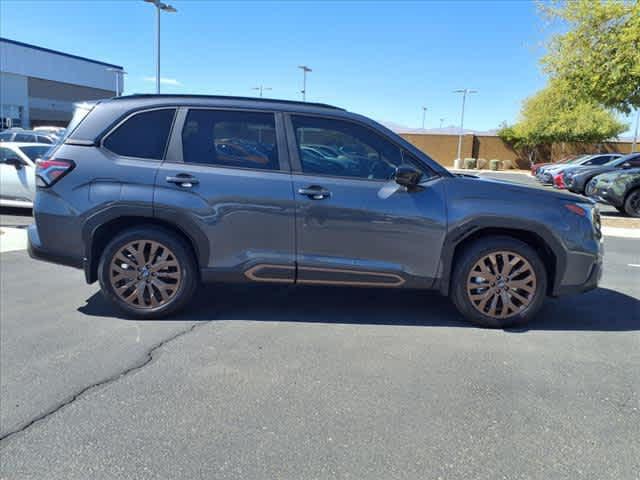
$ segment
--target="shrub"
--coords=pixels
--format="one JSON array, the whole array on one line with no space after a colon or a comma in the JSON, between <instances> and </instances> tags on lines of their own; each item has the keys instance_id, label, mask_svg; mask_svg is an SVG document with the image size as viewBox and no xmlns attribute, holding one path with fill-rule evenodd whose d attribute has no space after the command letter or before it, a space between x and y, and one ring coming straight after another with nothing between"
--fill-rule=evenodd
<instances>
[{"instance_id":1,"label":"shrub","mask_svg":"<svg viewBox=\"0 0 640 480\"><path fill-rule=\"evenodd\" d=\"M490 170L499 170L501 165L501 161L497 159L492 159L490 162Z\"/></svg>"},{"instance_id":2,"label":"shrub","mask_svg":"<svg viewBox=\"0 0 640 480\"><path fill-rule=\"evenodd\" d=\"M467 169L476 169L477 165L477 160L474 158L465 158L464 161L464 168Z\"/></svg>"}]
</instances>

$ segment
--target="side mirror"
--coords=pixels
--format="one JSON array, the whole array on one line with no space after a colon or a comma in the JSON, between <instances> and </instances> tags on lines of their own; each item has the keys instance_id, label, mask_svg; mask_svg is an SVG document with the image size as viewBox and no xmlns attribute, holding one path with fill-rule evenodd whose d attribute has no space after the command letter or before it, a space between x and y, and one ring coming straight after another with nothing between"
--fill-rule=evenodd
<instances>
[{"instance_id":1,"label":"side mirror","mask_svg":"<svg viewBox=\"0 0 640 480\"><path fill-rule=\"evenodd\" d=\"M411 188L417 186L421 180L423 173L411 166L406 166L402 165L397 167L395 172L394 179L396 183L407 188Z\"/></svg>"},{"instance_id":2,"label":"side mirror","mask_svg":"<svg viewBox=\"0 0 640 480\"><path fill-rule=\"evenodd\" d=\"M623 169L628 169L632 168L632 166L629 162L625 162L619 166Z\"/></svg>"},{"instance_id":3,"label":"side mirror","mask_svg":"<svg viewBox=\"0 0 640 480\"><path fill-rule=\"evenodd\" d=\"M8 165L12 165L16 170L19 170L23 168L23 161L16 157L11 157L3 160L3 164L4 163Z\"/></svg>"}]
</instances>

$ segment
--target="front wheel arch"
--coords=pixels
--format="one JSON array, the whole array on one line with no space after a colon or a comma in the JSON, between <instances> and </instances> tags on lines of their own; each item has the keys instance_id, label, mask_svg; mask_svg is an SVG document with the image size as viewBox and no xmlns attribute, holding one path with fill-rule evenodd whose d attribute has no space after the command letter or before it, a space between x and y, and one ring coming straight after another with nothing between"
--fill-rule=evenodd
<instances>
[{"instance_id":1,"label":"front wheel arch","mask_svg":"<svg viewBox=\"0 0 640 480\"><path fill-rule=\"evenodd\" d=\"M532 247L543 261L547 275L547 294L552 296L557 289L566 265L566 257L559 242L542 226L537 225L529 228L515 228L506 225L500 226L476 224L465 226L452 231L447 236L444 243L441 264L441 277L438 284L440 293L446 296L450 293L452 275L456 260L460 257L465 248L476 241L485 238L496 236L506 236L522 241Z\"/></svg>"}]
</instances>

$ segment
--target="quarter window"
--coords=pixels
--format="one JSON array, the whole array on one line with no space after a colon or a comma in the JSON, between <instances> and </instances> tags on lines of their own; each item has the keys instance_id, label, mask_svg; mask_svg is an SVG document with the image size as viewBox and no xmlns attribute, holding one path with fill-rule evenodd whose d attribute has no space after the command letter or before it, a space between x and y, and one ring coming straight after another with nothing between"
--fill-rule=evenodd
<instances>
[{"instance_id":1,"label":"quarter window","mask_svg":"<svg viewBox=\"0 0 640 480\"><path fill-rule=\"evenodd\" d=\"M400 148L366 127L354 123L334 119L300 116L293 116L292 119L303 173L377 180L388 180L392 178L397 167L404 162Z\"/></svg>"},{"instance_id":2,"label":"quarter window","mask_svg":"<svg viewBox=\"0 0 640 480\"><path fill-rule=\"evenodd\" d=\"M269 113L208 110L194 109L188 112L182 133L183 159L185 163L203 164L243 168L274 170L279 168L275 123L274 115Z\"/></svg>"},{"instance_id":3,"label":"quarter window","mask_svg":"<svg viewBox=\"0 0 640 480\"><path fill-rule=\"evenodd\" d=\"M107 137L104 142L104 146L114 153L121 156L154 159L159 161L163 158L173 120L175 109L165 109L139 113L128 119Z\"/></svg>"}]
</instances>

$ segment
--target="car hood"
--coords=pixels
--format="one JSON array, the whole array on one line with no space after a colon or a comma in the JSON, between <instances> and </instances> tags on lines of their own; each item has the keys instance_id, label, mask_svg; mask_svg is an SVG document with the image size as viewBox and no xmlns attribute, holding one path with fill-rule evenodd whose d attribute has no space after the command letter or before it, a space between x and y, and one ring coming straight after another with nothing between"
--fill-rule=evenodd
<instances>
[{"instance_id":1,"label":"car hood","mask_svg":"<svg viewBox=\"0 0 640 480\"><path fill-rule=\"evenodd\" d=\"M623 170L617 169L597 176L598 181L612 181L616 180L619 176L640 176L640 168L635 168L633 169L625 169Z\"/></svg>"},{"instance_id":2,"label":"car hood","mask_svg":"<svg viewBox=\"0 0 640 480\"><path fill-rule=\"evenodd\" d=\"M480 193L484 194L488 196L492 195L501 196L507 195L508 197L521 199L528 198L533 202L540 200L555 200L564 202L579 203L586 203L591 201L584 197L566 191L552 190L537 186L532 186L485 177L469 175L464 175L459 181L470 181L469 193L473 195ZM477 187L471 185L475 183Z\"/></svg>"},{"instance_id":3,"label":"car hood","mask_svg":"<svg viewBox=\"0 0 640 480\"><path fill-rule=\"evenodd\" d=\"M567 171L571 173L575 176L586 174L595 174L607 172L615 170L615 167L611 166L601 166L591 166L575 167Z\"/></svg>"}]
</instances>

